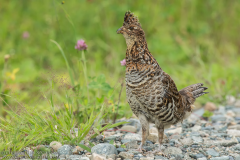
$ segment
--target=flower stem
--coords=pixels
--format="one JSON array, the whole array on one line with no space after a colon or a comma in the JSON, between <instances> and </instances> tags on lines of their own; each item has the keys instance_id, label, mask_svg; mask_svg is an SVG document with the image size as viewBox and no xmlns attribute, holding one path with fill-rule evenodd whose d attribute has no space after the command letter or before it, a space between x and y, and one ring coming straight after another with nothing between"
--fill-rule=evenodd
<instances>
[{"instance_id":1,"label":"flower stem","mask_svg":"<svg viewBox=\"0 0 240 160\"><path fill-rule=\"evenodd\" d=\"M86 84L87 89L88 103L89 101L89 96L88 83L87 72L86 61L85 57L84 50L82 50L82 56L83 68L84 76Z\"/></svg>"}]
</instances>

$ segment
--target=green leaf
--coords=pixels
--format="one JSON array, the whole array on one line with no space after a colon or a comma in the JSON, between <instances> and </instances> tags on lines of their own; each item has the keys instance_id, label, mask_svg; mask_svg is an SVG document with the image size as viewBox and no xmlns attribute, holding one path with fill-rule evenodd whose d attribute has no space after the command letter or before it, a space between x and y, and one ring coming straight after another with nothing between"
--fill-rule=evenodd
<instances>
[{"instance_id":1,"label":"green leaf","mask_svg":"<svg viewBox=\"0 0 240 160\"><path fill-rule=\"evenodd\" d=\"M101 74L101 75L97 77L97 82L100 83L104 83L105 81L105 75Z\"/></svg>"},{"instance_id":2,"label":"green leaf","mask_svg":"<svg viewBox=\"0 0 240 160\"><path fill-rule=\"evenodd\" d=\"M86 151L91 152L91 149L86 146L82 144L78 144L78 146L79 146L85 150L88 150Z\"/></svg>"},{"instance_id":3,"label":"green leaf","mask_svg":"<svg viewBox=\"0 0 240 160\"><path fill-rule=\"evenodd\" d=\"M123 144L122 143L121 148L125 148L127 147Z\"/></svg>"},{"instance_id":4,"label":"green leaf","mask_svg":"<svg viewBox=\"0 0 240 160\"><path fill-rule=\"evenodd\" d=\"M104 83L101 84L101 89L108 92L110 89L111 91L111 88L109 84L104 82Z\"/></svg>"},{"instance_id":5,"label":"green leaf","mask_svg":"<svg viewBox=\"0 0 240 160\"><path fill-rule=\"evenodd\" d=\"M114 140L113 139L108 143L111 144L113 145L114 144Z\"/></svg>"},{"instance_id":6,"label":"green leaf","mask_svg":"<svg viewBox=\"0 0 240 160\"><path fill-rule=\"evenodd\" d=\"M100 134L99 130L97 128L93 128L94 132L98 134Z\"/></svg>"},{"instance_id":7,"label":"green leaf","mask_svg":"<svg viewBox=\"0 0 240 160\"><path fill-rule=\"evenodd\" d=\"M202 116L205 117L209 117L213 116L213 113L207 110L206 110Z\"/></svg>"},{"instance_id":8,"label":"green leaf","mask_svg":"<svg viewBox=\"0 0 240 160\"><path fill-rule=\"evenodd\" d=\"M104 102L104 98L106 97L103 96L100 98L97 97L97 101L100 103L103 103Z\"/></svg>"},{"instance_id":9,"label":"green leaf","mask_svg":"<svg viewBox=\"0 0 240 160\"><path fill-rule=\"evenodd\" d=\"M89 141L90 146L92 147L96 146L94 144Z\"/></svg>"}]
</instances>

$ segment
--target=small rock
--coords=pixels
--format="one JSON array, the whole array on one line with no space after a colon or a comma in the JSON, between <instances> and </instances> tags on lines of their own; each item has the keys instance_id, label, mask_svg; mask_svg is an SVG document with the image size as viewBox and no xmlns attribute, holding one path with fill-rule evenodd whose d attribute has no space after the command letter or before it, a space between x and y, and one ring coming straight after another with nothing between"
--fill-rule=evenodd
<instances>
[{"instance_id":1,"label":"small rock","mask_svg":"<svg viewBox=\"0 0 240 160\"><path fill-rule=\"evenodd\" d=\"M240 130L234 130L230 129L232 130L228 129L227 132L227 134L237 137L240 137Z\"/></svg>"},{"instance_id":2,"label":"small rock","mask_svg":"<svg viewBox=\"0 0 240 160\"><path fill-rule=\"evenodd\" d=\"M164 150L164 154L168 155L169 154L177 155L182 154L182 150L180 148L174 147L168 147L168 148Z\"/></svg>"},{"instance_id":3,"label":"small rock","mask_svg":"<svg viewBox=\"0 0 240 160\"><path fill-rule=\"evenodd\" d=\"M106 159L107 157L107 159L111 159L115 160L116 158L115 159L116 155L114 154L110 154L112 155L107 155Z\"/></svg>"},{"instance_id":4,"label":"small rock","mask_svg":"<svg viewBox=\"0 0 240 160\"><path fill-rule=\"evenodd\" d=\"M153 127L149 129L149 133L157 133L158 135L158 132L157 128Z\"/></svg>"},{"instance_id":5,"label":"small rock","mask_svg":"<svg viewBox=\"0 0 240 160\"><path fill-rule=\"evenodd\" d=\"M210 155L214 157L218 157L219 155L220 154L213 149L208 149L207 151L207 155Z\"/></svg>"},{"instance_id":6,"label":"small rock","mask_svg":"<svg viewBox=\"0 0 240 160\"><path fill-rule=\"evenodd\" d=\"M68 158L68 159L73 160L83 160L81 155L70 155Z\"/></svg>"},{"instance_id":7,"label":"small rock","mask_svg":"<svg viewBox=\"0 0 240 160\"><path fill-rule=\"evenodd\" d=\"M117 151L115 146L111 144L107 143L100 143L102 144L95 145L95 146L91 148L91 152L94 153L100 154L102 155L106 155L117 154Z\"/></svg>"},{"instance_id":8,"label":"small rock","mask_svg":"<svg viewBox=\"0 0 240 160\"><path fill-rule=\"evenodd\" d=\"M240 144L238 144L232 148L236 149L234 150L240 150Z\"/></svg>"},{"instance_id":9,"label":"small rock","mask_svg":"<svg viewBox=\"0 0 240 160\"><path fill-rule=\"evenodd\" d=\"M212 111L211 112L216 110L217 108L215 104L211 102L207 102L204 107L204 110Z\"/></svg>"},{"instance_id":10,"label":"small rock","mask_svg":"<svg viewBox=\"0 0 240 160\"><path fill-rule=\"evenodd\" d=\"M220 141L220 145L221 145L225 147L229 147L238 143L238 141L235 137L230 140L226 140Z\"/></svg>"},{"instance_id":11,"label":"small rock","mask_svg":"<svg viewBox=\"0 0 240 160\"><path fill-rule=\"evenodd\" d=\"M93 160L106 160L106 156L101 155L94 153L92 155Z\"/></svg>"},{"instance_id":12,"label":"small rock","mask_svg":"<svg viewBox=\"0 0 240 160\"><path fill-rule=\"evenodd\" d=\"M191 128L193 132L198 132L201 128L201 126L197 125L195 125L195 126Z\"/></svg>"},{"instance_id":13,"label":"small rock","mask_svg":"<svg viewBox=\"0 0 240 160\"><path fill-rule=\"evenodd\" d=\"M175 133L181 134L182 132L182 127L177 128L173 129L167 131L166 133L176 134Z\"/></svg>"},{"instance_id":14,"label":"small rock","mask_svg":"<svg viewBox=\"0 0 240 160\"><path fill-rule=\"evenodd\" d=\"M142 139L141 135L137 134L129 133L125 135L124 138L124 139L133 140L141 141Z\"/></svg>"},{"instance_id":15,"label":"small rock","mask_svg":"<svg viewBox=\"0 0 240 160\"><path fill-rule=\"evenodd\" d=\"M240 125L238 124L234 125L232 125L227 128L229 129L233 129L240 130Z\"/></svg>"},{"instance_id":16,"label":"small rock","mask_svg":"<svg viewBox=\"0 0 240 160\"><path fill-rule=\"evenodd\" d=\"M77 148L73 148L75 149L72 149L72 154L79 154L79 150L78 152Z\"/></svg>"},{"instance_id":17,"label":"small rock","mask_svg":"<svg viewBox=\"0 0 240 160\"><path fill-rule=\"evenodd\" d=\"M240 160L240 155L236 155L235 158L235 160Z\"/></svg>"},{"instance_id":18,"label":"small rock","mask_svg":"<svg viewBox=\"0 0 240 160\"><path fill-rule=\"evenodd\" d=\"M205 130L213 130L213 127L211 126L206 126L208 127L203 127L200 129Z\"/></svg>"},{"instance_id":19,"label":"small rock","mask_svg":"<svg viewBox=\"0 0 240 160\"><path fill-rule=\"evenodd\" d=\"M118 155L120 152L124 152L127 151L123 148L117 148Z\"/></svg>"},{"instance_id":20,"label":"small rock","mask_svg":"<svg viewBox=\"0 0 240 160\"><path fill-rule=\"evenodd\" d=\"M168 159L162 156L155 156L155 160L168 160Z\"/></svg>"},{"instance_id":21,"label":"small rock","mask_svg":"<svg viewBox=\"0 0 240 160\"><path fill-rule=\"evenodd\" d=\"M43 145L39 145L34 148L38 150L39 150L43 148L45 148L45 146Z\"/></svg>"},{"instance_id":22,"label":"small rock","mask_svg":"<svg viewBox=\"0 0 240 160\"><path fill-rule=\"evenodd\" d=\"M61 143L56 141L52 141L50 144L50 147L54 149L54 151L56 151L63 145Z\"/></svg>"},{"instance_id":23,"label":"small rock","mask_svg":"<svg viewBox=\"0 0 240 160\"><path fill-rule=\"evenodd\" d=\"M65 160L66 156L67 155L59 155L58 159L59 158L61 160Z\"/></svg>"},{"instance_id":24,"label":"small rock","mask_svg":"<svg viewBox=\"0 0 240 160\"><path fill-rule=\"evenodd\" d=\"M190 157L195 159L204 158L205 156L201 153L197 153L199 154L191 154L189 155Z\"/></svg>"},{"instance_id":25,"label":"small rock","mask_svg":"<svg viewBox=\"0 0 240 160\"><path fill-rule=\"evenodd\" d=\"M213 115L211 118L213 122L222 121L226 121L226 117L222 115Z\"/></svg>"},{"instance_id":26,"label":"small rock","mask_svg":"<svg viewBox=\"0 0 240 160\"><path fill-rule=\"evenodd\" d=\"M196 144L204 142L202 141L204 140L200 137L196 136L192 136L193 143L197 143Z\"/></svg>"},{"instance_id":27,"label":"small rock","mask_svg":"<svg viewBox=\"0 0 240 160\"><path fill-rule=\"evenodd\" d=\"M201 158L196 159L198 160L207 160L207 158L205 157Z\"/></svg>"},{"instance_id":28,"label":"small rock","mask_svg":"<svg viewBox=\"0 0 240 160\"><path fill-rule=\"evenodd\" d=\"M128 149L137 149L138 147L138 141L135 140L131 141L130 141L126 143L123 144L127 146L125 147Z\"/></svg>"},{"instance_id":29,"label":"small rock","mask_svg":"<svg viewBox=\"0 0 240 160\"><path fill-rule=\"evenodd\" d=\"M210 158L210 160L229 160L229 157L227 156L221 156L223 157L218 157Z\"/></svg>"},{"instance_id":30,"label":"small rock","mask_svg":"<svg viewBox=\"0 0 240 160\"><path fill-rule=\"evenodd\" d=\"M124 125L121 129L122 132L127 131L134 133L138 132L137 131L137 128L134 126L128 125Z\"/></svg>"},{"instance_id":31,"label":"small rock","mask_svg":"<svg viewBox=\"0 0 240 160\"><path fill-rule=\"evenodd\" d=\"M147 138L147 140L152 141L150 142L156 143L158 140L158 134L156 133L150 133Z\"/></svg>"},{"instance_id":32,"label":"small rock","mask_svg":"<svg viewBox=\"0 0 240 160\"><path fill-rule=\"evenodd\" d=\"M237 100L236 101L234 105L234 106L239 107L240 107L240 100L239 99Z\"/></svg>"},{"instance_id":33,"label":"small rock","mask_svg":"<svg viewBox=\"0 0 240 160\"><path fill-rule=\"evenodd\" d=\"M99 135L95 138L98 140L102 140L103 139L103 135Z\"/></svg>"},{"instance_id":34,"label":"small rock","mask_svg":"<svg viewBox=\"0 0 240 160\"><path fill-rule=\"evenodd\" d=\"M121 158L126 159L131 159L135 156L131 153L125 152L121 152L119 155Z\"/></svg>"},{"instance_id":35,"label":"small rock","mask_svg":"<svg viewBox=\"0 0 240 160\"><path fill-rule=\"evenodd\" d=\"M71 147L70 145L64 145L60 147L57 151L59 155L71 155L72 154Z\"/></svg>"},{"instance_id":36,"label":"small rock","mask_svg":"<svg viewBox=\"0 0 240 160\"><path fill-rule=\"evenodd\" d=\"M114 140L118 139L123 135L121 134L115 134L117 135L113 135L106 137L105 136L105 140Z\"/></svg>"},{"instance_id":37,"label":"small rock","mask_svg":"<svg viewBox=\"0 0 240 160\"><path fill-rule=\"evenodd\" d=\"M80 160L91 160L87 157L81 157Z\"/></svg>"},{"instance_id":38,"label":"small rock","mask_svg":"<svg viewBox=\"0 0 240 160\"><path fill-rule=\"evenodd\" d=\"M231 117L235 117L236 115L232 110L228 110L230 111L227 111L226 115Z\"/></svg>"},{"instance_id":39,"label":"small rock","mask_svg":"<svg viewBox=\"0 0 240 160\"><path fill-rule=\"evenodd\" d=\"M234 96L230 95L227 95L226 98L228 106L229 105L233 105L234 104L236 100Z\"/></svg>"},{"instance_id":40,"label":"small rock","mask_svg":"<svg viewBox=\"0 0 240 160\"><path fill-rule=\"evenodd\" d=\"M92 160L92 155L85 155L91 160Z\"/></svg>"},{"instance_id":41,"label":"small rock","mask_svg":"<svg viewBox=\"0 0 240 160\"><path fill-rule=\"evenodd\" d=\"M140 160L154 160L154 158L152 157L141 157Z\"/></svg>"},{"instance_id":42,"label":"small rock","mask_svg":"<svg viewBox=\"0 0 240 160\"><path fill-rule=\"evenodd\" d=\"M139 120L137 119L130 119L125 121L130 122L124 125L129 125L133 126L137 128L137 131L138 133L141 129L141 124Z\"/></svg>"},{"instance_id":43,"label":"small rock","mask_svg":"<svg viewBox=\"0 0 240 160\"><path fill-rule=\"evenodd\" d=\"M227 107L223 106L219 106L218 112L223 115L226 113L226 109L225 108Z\"/></svg>"},{"instance_id":44,"label":"small rock","mask_svg":"<svg viewBox=\"0 0 240 160\"><path fill-rule=\"evenodd\" d=\"M183 138L185 139L180 139L180 141L182 144L183 145L188 145L189 146L193 144L193 142L191 138Z\"/></svg>"}]
</instances>

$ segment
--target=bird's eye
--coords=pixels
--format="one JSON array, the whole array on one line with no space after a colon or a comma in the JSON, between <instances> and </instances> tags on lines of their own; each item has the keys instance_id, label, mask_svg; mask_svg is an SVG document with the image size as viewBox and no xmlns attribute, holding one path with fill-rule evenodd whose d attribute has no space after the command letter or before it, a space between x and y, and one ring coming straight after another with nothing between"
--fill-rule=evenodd
<instances>
[{"instance_id":1,"label":"bird's eye","mask_svg":"<svg viewBox=\"0 0 240 160\"><path fill-rule=\"evenodd\" d=\"M131 27L130 26L130 30L133 30L135 28Z\"/></svg>"}]
</instances>

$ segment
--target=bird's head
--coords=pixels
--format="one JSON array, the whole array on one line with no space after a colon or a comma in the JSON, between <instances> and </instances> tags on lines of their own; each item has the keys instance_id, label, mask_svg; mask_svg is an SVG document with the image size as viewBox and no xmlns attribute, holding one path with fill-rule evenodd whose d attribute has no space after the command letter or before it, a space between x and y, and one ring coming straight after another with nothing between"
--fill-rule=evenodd
<instances>
[{"instance_id":1,"label":"bird's head","mask_svg":"<svg viewBox=\"0 0 240 160\"><path fill-rule=\"evenodd\" d=\"M140 40L138 39L143 39L145 38L145 34L139 22L138 18L134 16L134 14L129 11L128 11L125 13L123 26L118 29L117 32L119 34L123 34L124 38L126 39L127 43L130 42L134 42Z\"/></svg>"}]
</instances>

